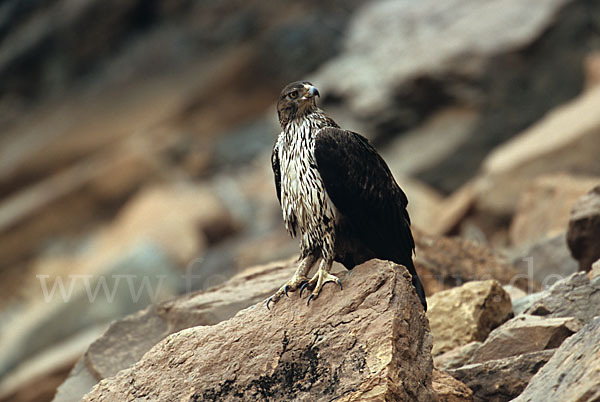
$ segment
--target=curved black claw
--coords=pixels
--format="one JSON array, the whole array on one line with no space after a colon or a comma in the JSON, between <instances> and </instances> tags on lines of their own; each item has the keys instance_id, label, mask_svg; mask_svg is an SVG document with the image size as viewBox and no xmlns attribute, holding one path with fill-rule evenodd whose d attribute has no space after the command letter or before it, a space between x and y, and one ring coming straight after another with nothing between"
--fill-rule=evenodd
<instances>
[{"instance_id":1,"label":"curved black claw","mask_svg":"<svg viewBox=\"0 0 600 402\"><path fill-rule=\"evenodd\" d=\"M343 291L342 283L340 279L338 278L336 281L336 282L339 286L341 291L342 289Z\"/></svg>"},{"instance_id":2,"label":"curved black claw","mask_svg":"<svg viewBox=\"0 0 600 402\"><path fill-rule=\"evenodd\" d=\"M268 298L266 302L266 306L268 310L270 310L269 303L272 302L273 297L272 296Z\"/></svg>"},{"instance_id":3,"label":"curved black claw","mask_svg":"<svg viewBox=\"0 0 600 402\"><path fill-rule=\"evenodd\" d=\"M308 306L310 302L313 298L313 297L316 295L312 294L308 297L307 302L307 306Z\"/></svg>"},{"instance_id":4,"label":"curved black claw","mask_svg":"<svg viewBox=\"0 0 600 402\"><path fill-rule=\"evenodd\" d=\"M310 282L305 282L301 285L300 290L299 296L301 299L304 290L308 287L309 283Z\"/></svg>"},{"instance_id":5,"label":"curved black claw","mask_svg":"<svg viewBox=\"0 0 600 402\"><path fill-rule=\"evenodd\" d=\"M283 289L284 293L286 297L289 297L288 293L289 287L290 286L286 284Z\"/></svg>"}]
</instances>

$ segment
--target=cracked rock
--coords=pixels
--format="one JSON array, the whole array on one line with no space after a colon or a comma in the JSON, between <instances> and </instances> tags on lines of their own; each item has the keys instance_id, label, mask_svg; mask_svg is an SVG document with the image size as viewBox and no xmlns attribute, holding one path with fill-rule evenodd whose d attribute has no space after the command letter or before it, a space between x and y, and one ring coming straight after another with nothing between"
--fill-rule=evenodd
<instances>
[{"instance_id":1,"label":"cracked rock","mask_svg":"<svg viewBox=\"0 0 600 402\"><path fill-rule=\"evenodd\" d=\"M134 366L100 382L83 400L90 401L116 400L131 401L141 398L153 400L306 400L395 400L432 401L436 399L432 384L431 337L427 320L405 269L389 262L372 261L340 275L345 288L326 287L319 297L309 306L295 294L281 300L270 311L261 303L241 311L231 319L212 326L202 326L186 329L170 336L155 346Z\"/></svg>"}]
</instances>

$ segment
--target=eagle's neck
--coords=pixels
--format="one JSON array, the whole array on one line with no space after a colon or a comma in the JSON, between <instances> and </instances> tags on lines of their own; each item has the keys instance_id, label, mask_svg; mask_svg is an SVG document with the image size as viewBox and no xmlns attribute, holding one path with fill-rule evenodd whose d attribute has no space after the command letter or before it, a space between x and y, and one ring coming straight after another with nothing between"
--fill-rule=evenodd
<instances>
[{"instance_id":1,"label":"eagle's neck","mask_svg":"<svg viewBox=\"0 0 600 402\"><path fill-rule=\"evenodd\" d=\"M291 142L299 140L308 140L314 136L318 130L324 127L339 127L335 122L335 121L328 116L321 110L317 108L312 112L306 115L299 117L288 122L282 126L284 136L287 141Z\"/></svg>"}]
</instances>

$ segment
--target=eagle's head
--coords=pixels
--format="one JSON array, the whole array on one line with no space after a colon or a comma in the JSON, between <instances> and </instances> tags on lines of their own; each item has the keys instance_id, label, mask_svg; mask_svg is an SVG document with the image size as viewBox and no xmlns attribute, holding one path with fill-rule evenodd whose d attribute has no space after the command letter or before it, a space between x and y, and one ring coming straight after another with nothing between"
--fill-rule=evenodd
<instances>
[{"instance_id":1,"label":"eagle's head","mask_svg":"<svg viewBox=\"0 0 600 402\"><path fill-rule=\"evenodd\" d=\"M281 92L277 105L279 120L282 127L294 119L301 118L311 113L316 110L315 96L320 96L318 91L309 81L298 81L287 85Z\"/></svg>"}]
</instances>

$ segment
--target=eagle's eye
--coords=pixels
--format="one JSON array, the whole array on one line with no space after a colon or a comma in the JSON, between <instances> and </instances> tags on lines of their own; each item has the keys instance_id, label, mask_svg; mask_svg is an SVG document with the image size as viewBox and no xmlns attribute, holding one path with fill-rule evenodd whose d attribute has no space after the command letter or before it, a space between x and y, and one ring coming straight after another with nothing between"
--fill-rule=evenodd
<instances>
[{"instance_id":1,"label":"eagle's eye","mask_svg":"<svg viewBox=\"0 0 600 402\"><path fill-rule=\"evenodd\" d=\"M291 99L296 99L298 96L298 91L293 91L289 93L290 100Z\"/></svg>"}]
</instances>

